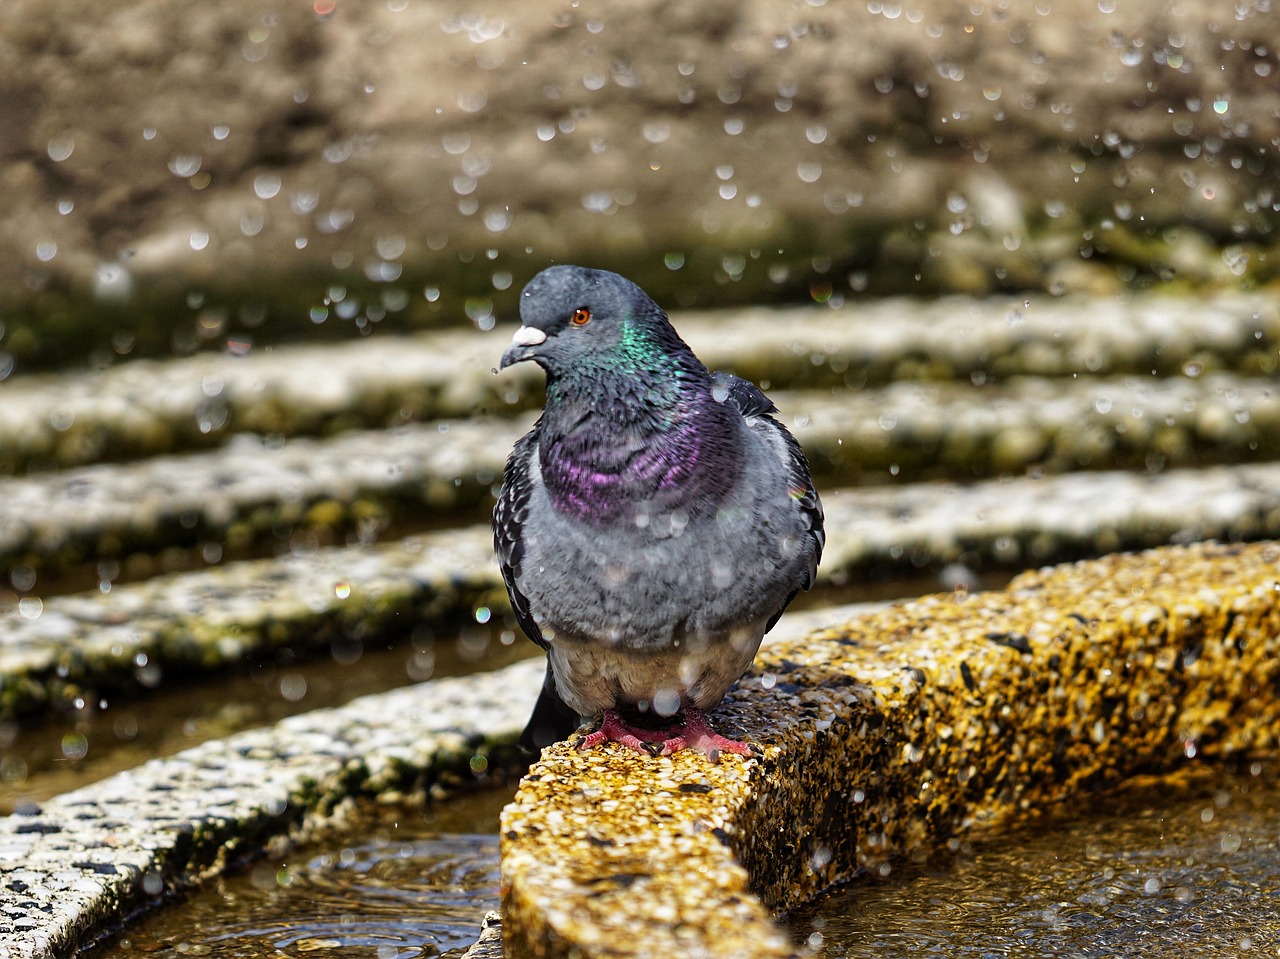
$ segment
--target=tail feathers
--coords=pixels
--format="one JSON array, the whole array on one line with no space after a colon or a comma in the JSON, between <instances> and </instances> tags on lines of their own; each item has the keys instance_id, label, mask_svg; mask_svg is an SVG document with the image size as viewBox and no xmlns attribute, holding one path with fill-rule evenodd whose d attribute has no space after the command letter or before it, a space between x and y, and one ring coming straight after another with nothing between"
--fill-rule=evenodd
<instances>
[{"instance_id":1,"label":"tail feathers","mask_svg":"<svg viewBox=\"0 0 1280 959\"><path fill-rule=\"evenodd\" d=\"M530 719L518 741L520 748L528 754L535 755L544 747L567 738L580 725L580 716L563 701L556 690L553 668L548 659L544 682Z\"/></svg>"}]
</instances>

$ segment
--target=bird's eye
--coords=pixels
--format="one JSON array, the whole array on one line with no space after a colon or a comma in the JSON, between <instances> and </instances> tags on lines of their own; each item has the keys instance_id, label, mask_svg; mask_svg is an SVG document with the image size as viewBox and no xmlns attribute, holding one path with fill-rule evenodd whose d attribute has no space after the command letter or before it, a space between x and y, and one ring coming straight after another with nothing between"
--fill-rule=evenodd
<instances>
[{"instance_id":1,"label":"bird's eye","mask_svg":"<svg viewBox=\"0 0 1280 959\"><path fill-rule=\"evenodd\" d=\"M584 326L590 321L591 315L590 311L584 307L579 307L573 313L571 317L571 323L576 326Z\"/></svg>"}]
</instances>

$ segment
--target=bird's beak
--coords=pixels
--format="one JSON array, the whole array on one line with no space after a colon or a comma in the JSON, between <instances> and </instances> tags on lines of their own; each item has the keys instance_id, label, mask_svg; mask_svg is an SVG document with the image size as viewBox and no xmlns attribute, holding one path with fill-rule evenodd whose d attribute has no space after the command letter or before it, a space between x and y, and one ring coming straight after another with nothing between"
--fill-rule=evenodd
<instances>
[{"instance_id":1,"label":"bird's beak","mask_svg":"<svg viewBox=\"0 0 1280 959\"><path fill-rule=\"evenodd\" d=\"M501 359L500 369L504 369L515 363L530 359L535 355L535 347L545 342L547 337L545 332L534 327L521 325L513 336L511 344L504 353Z\"/></svg>"}]
</instances>

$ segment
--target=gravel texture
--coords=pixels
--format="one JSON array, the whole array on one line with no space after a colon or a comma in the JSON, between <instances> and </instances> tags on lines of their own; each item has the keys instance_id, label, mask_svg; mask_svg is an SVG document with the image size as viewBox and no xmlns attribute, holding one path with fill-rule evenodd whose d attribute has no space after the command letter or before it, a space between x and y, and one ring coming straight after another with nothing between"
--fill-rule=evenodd
<instances>
[{"instance_id":1,"label":"gravel texture","mask_svg":"<svg viewBox=\"0 0 1280 959\"><path fill-rule=\"evenodd\" d=\"M550 747L530 771L502 819L503 933L506 955L525 957L778 957L803 955L770 918L838 882L901 856L923 858L953 835L1111 783L1139 769L1176 767L1194 757L1219 758L1280 746L1280 578L1280 544L1202 545L1123 555L1023 574L1003 592L932 596L862 616L796 640L768 644L720 714L720 727L760 745L759 759L726 758L717 765L689 752L654 759L612 747L582 753L568 743Z\"/></svg>"}]
</instances>

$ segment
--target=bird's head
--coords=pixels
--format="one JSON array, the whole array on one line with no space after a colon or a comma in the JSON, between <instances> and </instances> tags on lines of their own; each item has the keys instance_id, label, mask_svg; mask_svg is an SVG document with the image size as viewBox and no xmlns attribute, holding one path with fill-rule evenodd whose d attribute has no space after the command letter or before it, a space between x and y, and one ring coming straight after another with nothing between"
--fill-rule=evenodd
<instances>
[{"instance_id":1,"label":"bird's head","mask_svg":"<svg viewBox=\"0 0 1280 959\"><path fill-rule=\"evenodd\" d=\"M525 286L520 299L521 325L501 359L501 369L531 359L552 375L562 374L576 366L600 363L638 349L661 349L669 340L683 347L660 308L638 286L623 277L610 272L562 264L541 271Z\"/></svg>"}]
</instances>

